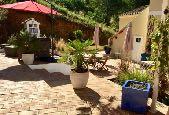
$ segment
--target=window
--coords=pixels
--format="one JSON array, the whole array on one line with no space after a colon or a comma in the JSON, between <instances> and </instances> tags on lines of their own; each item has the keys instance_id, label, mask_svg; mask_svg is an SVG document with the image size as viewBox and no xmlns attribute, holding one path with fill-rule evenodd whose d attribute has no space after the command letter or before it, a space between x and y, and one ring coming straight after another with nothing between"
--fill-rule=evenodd
<instances>
[{"instance_id":1,"label":"window","mask_svg":"<svg viewBox=\"0 0 169 115\"><path fill-rule=\"evenodd\" d=\"M136 38L136 42L141 42L141 38Z\"/></svg>"},{"instance_id":2,"label":"window","mask_svg":"<svg viewBox=\"0 0 169 115\"><path fill-rule=\"evenodd\" d=\"M39 37L40 35L40 31L39 27L40 23L39 23L32 18L26 21L26 27L28 32L33 36Z\"/></svg>"}]
</instances>

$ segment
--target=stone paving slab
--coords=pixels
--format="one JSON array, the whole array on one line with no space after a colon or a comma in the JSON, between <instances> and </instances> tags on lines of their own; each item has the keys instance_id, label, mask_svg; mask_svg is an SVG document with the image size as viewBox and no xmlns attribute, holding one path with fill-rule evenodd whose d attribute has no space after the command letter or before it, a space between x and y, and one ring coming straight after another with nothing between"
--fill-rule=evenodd
<instances>
[{"instance_id":1,"label":"stone paving slab","mask_svg":"<svg viewBox=\"0 0 169 115\"><path fill-rule=\"evenodd\" d=\"M135 115L135 113L124 111L120 109L121 97L121 87L114 83L103 78L96 76L91 73L90 74L89 82L88 83L87 88L79 90L74 90L70 82L69 76L65 76L59 73L54 73L50 74L44 70L35 70L33 71L25 65L20 65L17 60L18 59L4 57L0 52L0 103L0 115L47 115L45 114L52 115L76 115L76 109L80 107L90 107L92 111L92 115ZM164 106L158 110L160 110L159 115L167 111L167 107Z\"/></svg>"}]
</instances>

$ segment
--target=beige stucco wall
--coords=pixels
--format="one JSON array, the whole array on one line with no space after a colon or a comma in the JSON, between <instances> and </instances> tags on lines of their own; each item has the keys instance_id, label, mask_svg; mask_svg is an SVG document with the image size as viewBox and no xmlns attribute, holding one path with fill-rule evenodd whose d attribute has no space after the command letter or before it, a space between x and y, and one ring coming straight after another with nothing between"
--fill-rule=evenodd
<instances>
[{"instance_id":1,"label":"beige stucco wall","mask_svg":"<svg viewBox=\"0 0 169 115\"><path fill-rule=\"evenodd\" d=\"M138 16L136 15L123 15L125 16L120 16L119 19L119 30L120 30L124 27L135 18Z\"/></svg>"},{"instance_id":2,"label":"beige stucco wall","mask_svg":"<svg viewBox=\"0 0 169 115\"><path fill-rule=\"evenodd\" d=\"M150 6L149 4L150 10L150 15L154 15L159 18L163 18L163 12L166 7L169 6L169 0L150 0Z\"/></svg>"},{"instance_id":3,"label":"beige stucco wall","mask_svg":"<svg viewBox=\"0 0 169 115\"><path fill-rule=\"evenodd\" d=\"M148 6L145 10L138 15L132 19L131 18L131 17L126 16L120 17L120 21L119 23L122 29L122 25L126 25L127 23L132 22L132 29L133 37L136 36L141 36L143 39L141 41L140 47L138 48L136 52L131 52L130 54L130 58L131 56L133 60L137 60L138 62L138 58L141 58L137 56L139 56L144 52L145 48L146 41L147 35L147 28L149 12L149 8ZM118 39L114 39L113 41L112 52L114 53L118 52L122 52L123 50L123 46L126 32L125 30L122 34L118 35ZM136 41L134 38L133 41L133 45L134 45Z\"/></svg>"},{"instance_id":4,"label":"beige stucco wall","mask_svg":"<svg viewBox=\"0 0 169 115\"><path fill-rule=\"evenodd\" d=\"M138 16L137 17L134 21L133 19L132 25L133 23L133 28L132 33L133 31L133 36L141 36L142 38L141 44L140 45L140 49L139 47L135 53L133 50L132 54L132 58L133 60L137 60L141 58L141 52L142 53L146 52L145 51L146 44L147 38L147 29L149 14L149 8L147 8ZM136 42L135 38L133 41L133 44L137 43ZM139 55L140 57L138 57Z\"/></svg>"},{"instance_id":5,"label":"beige stucco wall","mask_svg":"<svg viewBox=\"0 0 169 115\"><path fill-rule=\"evenodd\" d=\"M162 9L163 0L150 0L150 11L161 11Z\"/></svg>"},{"instance_id":6,"label":"beige stucco wall","mask_svg":"<svg viewBox=\"0 0 169 115\"><path fill-rule=\"evenodd\" d=\"M122 51L123 44L124 42L124 38L126 31L124 31L124 32L119 35L118 34L118 39L117 40L115 39L113 40L112 53L118 53ZM119 19L119 30L121 30L123 28L130 22L138 16L136 15L122 15L124 16L120 16Z\"/></svg>"},{"instance_id":7,"label":"beige stucco wall","mask_svg":"<svg viewBox=\"0 0 169 115\"><path fill-rule=\"evenodd\" d=\"M163 0L162 9L163 12L169 5L169 0ZM164 21L165 17L164 12L162 15L162 18Z\"/></svg>"}]
</instances>

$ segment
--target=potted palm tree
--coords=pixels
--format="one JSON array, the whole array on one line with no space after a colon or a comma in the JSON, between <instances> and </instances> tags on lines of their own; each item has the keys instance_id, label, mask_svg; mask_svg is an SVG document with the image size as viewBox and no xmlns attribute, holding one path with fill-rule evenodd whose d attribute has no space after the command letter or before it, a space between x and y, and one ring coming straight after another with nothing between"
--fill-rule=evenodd
<instances>
[{"instance_id":1,"label":"potted palm tree","mask_svg":"<svg viewBox=\"0 0 169 115\"><path fill-rule=\"evenodd\" d=\"M73 86L73 88L78 89L87 87L86 86L88 81L89 75L88 66L86 62L85 63L84 55L92 51L87 48L93 44L93 42L91 40L81 41L79 39L75 39L77 40L71 41L67 44L67 50L61 60L63 59L64 60L68 63L72 65L72 70L70 75L70 79Z\"/></svg>"},{"instance_id":2,"label":"potted palm tree","mask_svg":"<svg viewBox=\"0 0 169 115\"><path fill-rule=\"evenodd\" d=\"M19 32L20 33L15 36L17 37L12 37L10 40L11 44L15 45L17 48L18 53L18 57L19 59L22 58L23 62L26 64L33 64L34 58L34 53L40 49L39 47L39 43L38 39L34 36L31 36L26 30L22 30Z\"/></svg>"},{"instance_id":3,"label":"potted palm tree","mask_svg":"<svg viewBox=\"0 0 169 115\"><path fill-rule=\"evenodd\" d=\"M93 43L92 40L89 40L83 41L79 39L75 39L77 40L69 41L67 44L67 49L66 49L64 54L60 60L61 62L65 62L69 64L70 64L72 69L71 70L70 79L73 86L73 88L78 89L87 87L86 86L88 81L89 75L88 67L87 63L84 58L85 54L91 53L92 51L93 50L89 50L89 45L90 47Z\"/></svg>"}]
</instances>

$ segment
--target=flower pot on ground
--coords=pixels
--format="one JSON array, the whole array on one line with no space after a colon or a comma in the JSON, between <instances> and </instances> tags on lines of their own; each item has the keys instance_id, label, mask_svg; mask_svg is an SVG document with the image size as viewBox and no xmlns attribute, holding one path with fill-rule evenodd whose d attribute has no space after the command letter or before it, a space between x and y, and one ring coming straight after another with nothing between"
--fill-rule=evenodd
<instances>
[{"instance_id":1,"label":"flower pot on ground","mask_svg":"<svg viewBox=\"0 0 169 115\"><path fill-rule=\"evenodd\" d=\"M104 48L104 50L106 54L110 54L111 50L111 47L107 45L105 45Z\"/></svg>"},{"instance_id":2,"label":"flower pot on ground","mask_svg":"<svg viewBox=\"0 0 169 115\"><path fill-rule=\"evenodd\" d=\"M9 45L11 46L6 46L4 47L5 55L9 57L17 57L17 47L13 45Z\"/></svg>"},{"instance_id":3,"label":"flower pot on ground","mask_svg":"<svg viewBox=\"0 0 169 115\"><path fill-rule=\"evenodd\" d=\"M147 105L148 97L150 90L150 85L149 83L145 83L132 80L127 80L123 86L122 87L122 97L121 108L127 110L132 111L143 114L146 112L147 112Z\"/></svg>"},{"instance_id":4,"label":"flower pot on ground","mask_svg":"<svg viewBox=\"0 0 169 115\"><path fill-rule=\"evenodd\" d=\"M22 59L24 63L28 65L33 64L34 60L34 54L22 54Z\"/></svg>"},{"instance_id":5,"label":"flower pot on ground","mask_svg":"<svg viewBox=\"0 0 169 115\"><path fill-rule=\"evenodd\" d=\"M14 35L12 35L8 41L11 44L17 47L18 57L20 59L22 59L25 64L33 64L34 58L34 54L40 49L39 45L39 41L38 40L35 36L31 36L27 31L23 30L21 30L18 34ZM25 54L27 55L22 55Z\"/></svg>"},{"instance_id":6,"label":"flower pot on ground","mask_svg":"<svg viewBox=\"0 0 169 115\"><path fill-rule=\"evenodd\" d=\"M73 88L79 89L80 88L85 88L88 82L89 74L89 72L88 71L84 73L79 73L72 71L71 70L70 79L73 86Z\"/></svg>"},{"instance_id":7,"label":"flower pot on ground","mask_svg":"<svg viewBox=\"0 0 169 115\"><path fill-rule=\"evenodd\" d=\"M70 75L70 79L73 86L73 88L78 89L87 87L86 86L88 81L89 75L88 66L86 62L85 63L84 55L92 52L92 50L89 50L89 46L90 46L94 43L90 40L82 41L80 37L79 39L77 39L73 41L69 41L69 43L67 45L67 49L65 49L65 53L64 54L60 60L62 62L66 62L66 63L71 65L72 66L72 70Z\"/></svg>"},{"instance_id":8,"label":"flower pot on ground","mask_svg":"<svg viewBox=\"0 0 169 115\"><path fill-rule=\"evenodd\" d=\"M70 75L70 79L73 86L73 88L78 89L87 87L86 86L88 81L89 75L88 66L86 62L85 63L84 55L87 53L91 52L91 50L88 50L88 47L92 45L93 43L91 40L81 41L78 39L77 40L71 41L67 44L67 50L64 55L60 60L68 63L72 65L72 70Z\"/></svg>"}]
</instances>

